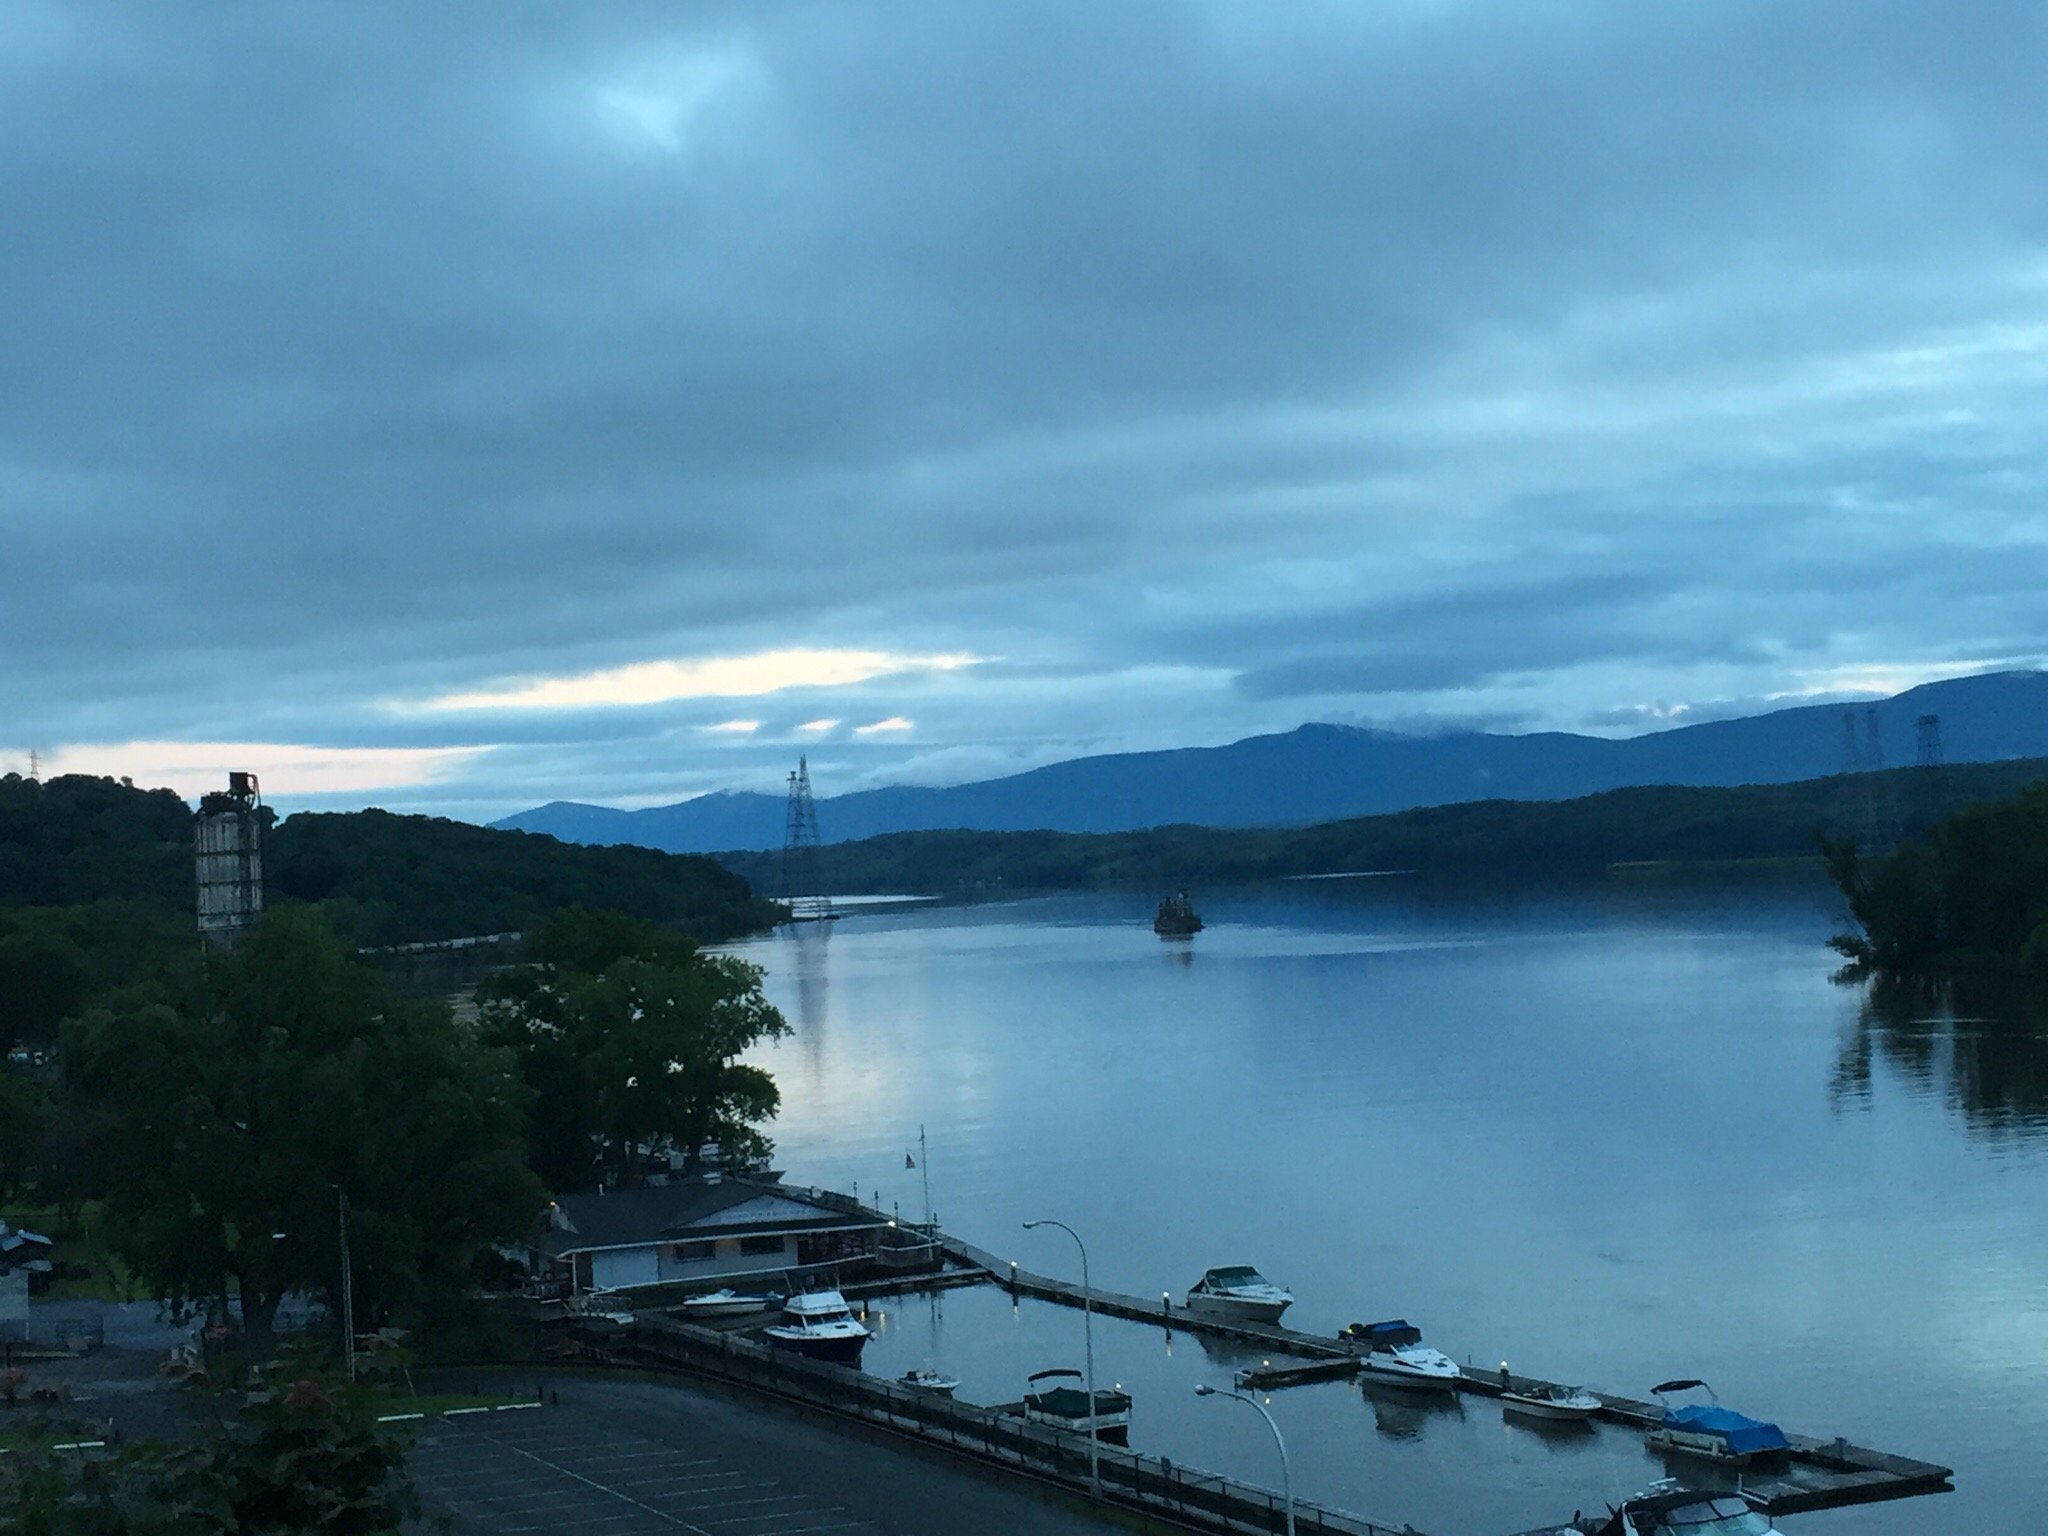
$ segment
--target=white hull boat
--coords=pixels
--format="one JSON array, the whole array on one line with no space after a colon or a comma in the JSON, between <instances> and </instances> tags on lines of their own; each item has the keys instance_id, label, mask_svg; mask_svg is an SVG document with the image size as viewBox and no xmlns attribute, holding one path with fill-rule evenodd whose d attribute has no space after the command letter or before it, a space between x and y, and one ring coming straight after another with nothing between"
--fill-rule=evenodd
<instances>
[{"instance_id":1,"label":"white hull boat","mask_svg":"<svg viewBox=\"0 0 2048 1536\"><path fill-rule=\"evenodd\" d=\"M1028 1379L1031 1390L1024 1397L1022 1406L1025 1419L1078 1433L1089 1434L1102 1441L1127 1445L1132 1398L1121 1390L1097 1389L1092 1396L1080 1384L1084 1379L1081 1372L1070 1369L1054 1369L1035 1373Z\"/></svg>"},{"instance_id":2,"label":"white hull boat","mask_svg":"<svg viewBox=\"0 0 2048 1536\"><path fill-rule=\"evenodd\" d=\"M1523 1417L1551 1422L1589 1423L1602 1407L1601 1399L1581 1388L1569 1389L1559 1387L1545 1391L1505 1392L1500 1396L1504 1411Z\"/></svg>"},{"instance_id":3,"label":"white hull boat","mask_svg":"<svg viewBox=\"0 0 2048 1536\"><path fill-rule=\"evenodd\" d=\"M901 1385L919 1391L947 1397L953 1396L960 1383L958 1377L946 1375L932 1368L921 1368L908 1371L898 1380Z\"/></svg>"},{"instance_id":4,"label":"white hull boat","mask_svg":"<svg viewBox=\"0 0 2048 1536\"><path fill-rule=\"evenodd\" d=\"M843 1296L836 1289L795 1294L785 1301L780 1321L761 1330L764 1340L773 1347L793 1352L808 1358L856 1366L871 1332L854 1317Z\"/></svg>"},{"instance_id":5,"label":"white hull boat","mask_svg":"<svg viewBox=\"0 0 2048 1536\"><path fill-rule=\"evenodd\" d=\"M739 1293L727 1287L707 1294L686 1298L679 1306L679 1315L686 1320L740 1316L766 1311L778 1306L784 1299L779 1293Z\"/></svg>"},{"instance_id":6,"label":"white hull boat","mask_svg":"<svg viewBox=\"0 0 2048 1536\"><path fill-rule=\"evenodd\" d=\"M1185 1307L1191 1313L1256 1324L1275 1325L1294 1299L1291 1292L1268 1281L1249 1265L1211 1268L1186 1294Z\"/></svg>"},{"instance_id":7,"label":"white hull boat","mask_svg":"<svg viewBox=\"0 0 2048 1536\"><path fill-rule=\"evenodd\" d=\"M1359 1367L1361 1374L1386 1383L1432 1390L1454 1390L1463 1375L1455 1362L1437 1350L1418 1344L1382 1349L1375 1349L1360 1358Z\"/></svg>"}]
</instances>

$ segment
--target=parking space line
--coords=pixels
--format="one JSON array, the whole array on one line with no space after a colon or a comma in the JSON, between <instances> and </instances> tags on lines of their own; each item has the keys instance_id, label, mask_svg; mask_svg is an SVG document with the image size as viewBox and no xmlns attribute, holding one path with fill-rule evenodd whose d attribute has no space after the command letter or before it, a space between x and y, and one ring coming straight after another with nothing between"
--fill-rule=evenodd
<instances>
[{"instance_id":1,"label":"parking space line","mask_svg":"<svg viewBox=\"0 0 2048 1536\"><path fill-rule=\"evenodd\" d=\"M507 1446L513 1454L525 1457L591 1488L643 1510L669 1524L694 1532L699 1536L712 1536L704 1528L669 1514L633 1497L516 1446Z\"/></svg>"}]
</instances>

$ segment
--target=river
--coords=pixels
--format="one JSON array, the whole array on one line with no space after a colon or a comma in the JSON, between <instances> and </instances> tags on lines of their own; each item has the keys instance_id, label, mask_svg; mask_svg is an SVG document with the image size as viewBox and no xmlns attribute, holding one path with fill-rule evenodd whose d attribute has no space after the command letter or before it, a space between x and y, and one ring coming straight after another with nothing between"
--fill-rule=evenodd
<instances>
[{"instance_id":1,"label":"river","mask_svg":"<svg viewBox=\"0 0 2048 1536\"><path fill-rule=\"evenodd\" d=\"M2048 1025L2004 1003L1935 1004L1833 983L1825 937L1844 923L1837 899L1818 883L1642 878L1577 891L1446 895L1397 876L1200 892L1207 929L1189 944L1155 939L1141 896L1094 893L860 914L734 947L762 966L793 1033L757 1054L782 1086L777 1162L793 1181L848 1188L921 1215L925 1184L946 1227L1042 1272L1079 1277L1072 1242L1023 1220L1055 1216L1082 1233L1096 1284L1141 1295L1183 1291L1208 1265L1248 1261L1297 1293L1289 1325L1330 1332L1349 1320L1407 1316L1450 1355L1639 1396L1665 1376L1703 1376L1730 1407L1957 1469L1956 1493L1783 1521L1791 1534L2039 1531L2048 1348ZM1630 1435L1546 1436L1509 1424L1483 1399L1433 1409L1340 1383L1273 1394L1299 1494L1440 1536L1516 1531L1632 1491L1665 1471ZM1097 1321L1098 1375L1134 1391L1134 1444L1182 1462L1277 1485L1272 1441L1243 1405L1191 1393L1246 1361L1162 1330ZM1028 1370L1080 1363L1080 1315L982 1289L889 1303L866 1365L881 1374L931 1362L963 1376L963 1398L1013 1400ZM929 1160L906 1169L923 1126Z\"/></svg>"}]
</instances>

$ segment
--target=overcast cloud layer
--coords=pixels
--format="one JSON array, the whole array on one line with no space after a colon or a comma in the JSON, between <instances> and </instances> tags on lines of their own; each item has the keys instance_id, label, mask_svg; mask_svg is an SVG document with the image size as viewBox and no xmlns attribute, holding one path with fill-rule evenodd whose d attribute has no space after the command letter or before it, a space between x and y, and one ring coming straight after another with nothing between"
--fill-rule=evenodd
<instances>
[{"instance_id":1,"label":"overcast cloud layer","mask_svg":"<svg viewBox=\"0 0 2048 1536\"><path fill-rule=\"evenodd\" d=\"M772 788L802 750L821 788L980 777L1086 751L1214 742L1311 719L1616 730L2035 659L2048 649L2048 242L2048 9L2036 4L1234 4L160 5L0 0L0 751L196 788L245 763L287 804L383 803L485 818L556 796L642 805L724 785Z\"/></svg>"}]
</instances>

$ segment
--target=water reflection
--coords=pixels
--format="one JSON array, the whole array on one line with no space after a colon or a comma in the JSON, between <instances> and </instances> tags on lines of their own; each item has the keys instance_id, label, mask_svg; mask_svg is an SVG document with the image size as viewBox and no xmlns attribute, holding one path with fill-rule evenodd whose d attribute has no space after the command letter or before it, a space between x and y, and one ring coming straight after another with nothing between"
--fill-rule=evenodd
<instances>
[{"instance_id":1,"label":"water reflection","mask_svg":"<svg viewBox=\"0 0 2048 1536\"><path fill-rule=\"evenodd\" d=\"M2048 1000L2012 982L1975 980L1931 983L1881 978L1868 980L1854 1029L1842 1042L1831 1077L1830 1094L1838 1102L1869 1099L1873 1063L1879 1061L1921 1095L1942 1098L1974 1132L2036 1139L2048 1130Z\"/></svg>"},{"instance_id":2,"label":"water reflection","mask_svg":"<svg viewBox=\"0 0 2048 1536\"><path fill-rule=\"evenodd\" d=\"M1465 1416L1462 1394L1448 1391L1406 1388L1359 1378L1355 1384L1372 1415L1376 1430L1383 1437L1395 1440L1412 1440L1420 1438L1433 1417L1462 1420Z\"/></svg>"},{"instance_id":3,"label":"water reflection","mask_svg":"<svg viewBox=\"0 0 2048 1536\"><path fill-rule=\"evenodd\" d=\"M822 1067L826 1035L830 922L790 924L784 932L784 949L774 963L793 982L796 1002L795 1032L807 1066L815 1071Z\"/></svg>"}]
</instances>

